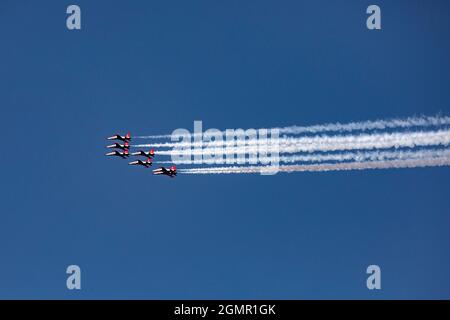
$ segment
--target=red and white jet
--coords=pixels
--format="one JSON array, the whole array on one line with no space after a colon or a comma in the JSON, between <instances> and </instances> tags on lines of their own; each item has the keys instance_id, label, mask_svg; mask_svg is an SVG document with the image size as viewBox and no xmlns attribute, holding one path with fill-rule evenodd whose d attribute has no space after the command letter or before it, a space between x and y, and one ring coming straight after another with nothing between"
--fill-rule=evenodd
<instances>
[{"instance_id":1,"label":"red and white jet","mask_svg":"<svg viewBox=\"0 0 450 320\"><path fill-rule=\"evenodd\" d=\"M154 149L152 149L147 152L141 150L137 152L132 153L132 155L137 156L144 156L148 158L153 158L155 156L155 152Z\"/></svg>"},{"instance_id":2,"label":"red and white jet","mask_svg":"<svg viewBox=\"0 0 450 320\"><path fill-rule=\"evenodd\" d=\"M146 161L138 160L130 162L129 165L140 165L145 167L148 168L151 166L152 166L152 162L151 158L147 158L147 160Z\"/></svg>"},{"instance_id":3,"label":"red and white jet","mask_svg":"<svg viewBox=\"0 0 450 320\"><path fill-rule=\"evenodd\" d=\"M128 143L131 139L131 135L129 132L124 136L122 136L118 134L115 135L107 138L109 140L120 140L125 142L128 141Z\"/></svg>"},{"instance_id":4,"label":"red and white jet","mask_svg":"<svg viewBox=\"0 0 450 320\"><path fill-rule=\"evenodd\" d=\"M120 152L116 150L112 152L106 154L106 156L118 156L125 159L126 158L129 156L129 152L128 149L126 149L122 152Z\"/></svg>"},{"instance_id":5,"label":"red and white jet","mask_svg":"<svg viewBox=\"0 0 450 320\"><path fill-rule=\"evenodd\" d=\"M173 178L177 173L176 166L171 166L171 167L167 169L168 168L161 167L158 169L153 170L153 174L156 175L163 174L161 175L166 175Z\"/></svg>"},{"instance_id":6,"label":"red and white jet","mask_svg":"<svg viewBox=\"0 0 450 320\"><path fill-rule=\"evenodd\" d=\"M126 141L123 145L122 145L118 143L112 144L113 145L108 145L107 148L117 148L123 150L128 150L129 148L129 142Z\"/></svg>"}]
</instances>

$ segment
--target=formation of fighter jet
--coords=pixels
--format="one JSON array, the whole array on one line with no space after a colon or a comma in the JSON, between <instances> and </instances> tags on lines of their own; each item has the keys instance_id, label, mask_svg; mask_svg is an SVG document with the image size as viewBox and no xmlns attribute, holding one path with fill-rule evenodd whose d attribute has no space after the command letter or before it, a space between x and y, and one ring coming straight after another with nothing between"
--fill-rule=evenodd
<instances>
[{"instance_id":1,"label":"formation of fighter jet","mask_svg":"<svg viewBox=\"0 0 450 320\"><path fill-rule=\"evenodd\" d=\"M129 142L131 139L131 134L129 132L124 136L122 136L118 134L115 135L107 138L109 140L120 140L125 142Z\"/></svg>"},{"instance_id":2,"label":"formation of fighter jet","mask_svg":"<svg viewBox=\"0 0 450 320\"><path fill-rule=\"evenodd\" d=\"M132 153L132 155L139 156L145 156L149 158L153 158L155 154L155 153L154 149L149 150L151 151L146 152L142 150L141 150L137 152Z\"/></svg>"},{"instance_id":3,"label":"formation of fighter jet","mask_svg":"<svg viewBox=\"0 0 450 320\"><path fill-rule=\"evenodd\" d=\"M126 142L122 145L118 143L115 143L111 145L108 145L107 148L117 148L123 150L128 150L129 148L129 144L130 143Z\"/></svg>"},{"instance_id":4,"label":"formation of fighter jet","mask_svg":"<svg viewBox=\"0 0 450 320\"><path fill-rule=\"evenodd\" d=\"M115 150L106 154L106 156L115 156L120 157L125 159L130 156L129 150L130 146L129 143L131 140L131 135L132 134L128 133L124 136L117 134L106 139L111 140L119 140L124 142L123 144L117 143L112 144L107 146L107 148L114 149L118 149L122 150L122 152ZM131 155L136 156L143 156L147 159L144 161L140 159L130 162L129 161L129 165L144 166L142 167L149 168L152 164L152 160L156 154L153 148L147 152L140 149L138 152L131 153ZM161 167L152 171L154 175L160 175L158 174L166 175L172 178L176 176L177 172L175 165L168 168Z\"/></svg>"},{"instance_id":5,"label":"formation of fighter jet","mask_svg":"<svg viewBox=\"0 0 450 320\"><path fill-rule=\"evenodd\" d=\"M106 156L118 156L125 159L125 158L129 157L129 153L128 149L126 149L122 152L120 152L116 150L112 152L106 154Z\"/></svg>"},{"instance_id":6,"label":"formation of fighter jet","mask_svg":"<svg viewBox=\"0 0 450 320\"><path fill-rule=\"evenodd\" d=\"M172 167L168 168L161 167L157 169L153 170L153 174L156 175L163 174L161 175L166 175L173 178L174 177L175 177L177 173L176 166L170 166Z\"/></svg>"},{"instance_id":7,"label":"formation of fighter jet","mask_svg":"<svg viewBox=\"0 0 450 320\"><path fill-rule=\"evenodd\" d=\"M130 162L129 165L139 165L143 166L147 168L151 166L152 166L152 160L149 158L148 157L146 161L139 160L141 159L134 161Z\"/></svg>"}]
</instances>

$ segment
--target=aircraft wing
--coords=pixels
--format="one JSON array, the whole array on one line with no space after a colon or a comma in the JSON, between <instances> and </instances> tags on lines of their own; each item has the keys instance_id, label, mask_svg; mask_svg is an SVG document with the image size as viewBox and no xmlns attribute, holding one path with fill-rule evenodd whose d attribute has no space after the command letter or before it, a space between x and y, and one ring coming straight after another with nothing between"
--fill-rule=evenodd
<instances>
[{"instance_id":1,"label":"aircraft wing","mask_svg":"<svg viewBox=\"0 0 450 320\"><path fill-rule=\"evenodd\" d=\"M132 155L136 156L141 155L142 155L142 151L140 151L132 153Z\"/></svg>"},{"instance_id":2,"label":"aircraft wing","mask_svg":"<svg viewBox=\"0 0 450 320\"><path fill-rule=\"evenodd\" d=\"M157 175L160 174L166 174L167 172L167 170L166 169L161 167L162 168L160 168L153 170L153 174Z\"/></svg>"}]
</instances>

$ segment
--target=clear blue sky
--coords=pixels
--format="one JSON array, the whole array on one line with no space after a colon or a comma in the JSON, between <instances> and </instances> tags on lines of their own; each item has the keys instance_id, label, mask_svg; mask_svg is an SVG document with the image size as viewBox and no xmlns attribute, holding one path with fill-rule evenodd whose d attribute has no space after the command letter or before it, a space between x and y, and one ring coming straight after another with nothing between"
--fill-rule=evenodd
<instances>
[{"instance_id":1,"label":"clear blue sky","mask_svg":"<svg viewBox=\"0 0 450 320\"><path fill-rule=\"evenodd\" d=\"M122 162L104 158L106 136L120 131L135 134L165 134L176 128L192 128L193 120L202 120L206 128L252 128L423 115L450 114L450 3L446 1L174 1L4 1L0 2L0 99L3 142L0 224L0 298L292 298L450 298L450 168L436 168L378 171L280 174L273 176L247 175L155 177L143 168L130 168ZM377 263L382 269L382 291L374 292L366 289L366 266ZM366 27L366 7L376 2L382 9L382 31L369 31ZM76 264L82 268L82 290L77 292L66 290L66 266ZM66 30L66 7L74 2L82 9L82 31Z\"/></svg>"}]
</instances>

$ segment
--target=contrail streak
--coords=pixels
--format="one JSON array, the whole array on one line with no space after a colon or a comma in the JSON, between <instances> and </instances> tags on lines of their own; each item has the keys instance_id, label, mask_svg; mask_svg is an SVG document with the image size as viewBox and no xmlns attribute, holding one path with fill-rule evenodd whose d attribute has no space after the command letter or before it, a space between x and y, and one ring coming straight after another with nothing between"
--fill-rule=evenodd
<instances>
[{"instance_id":1,"label":"contrail streak","mask_svg":"<svg viewBox=\"0 0 450 320\"><path fill-rule=\"evenodd\" d=\"M446 146L450 144L450 130L437 130L439 131L419 132L383 133L364 134L358 135L332 136L306 137L295 137L285 138L273 141L267 140L261 144L252 146L248 146L205 148L200 148L176 150L157 150L158 155L166 155L173 156L190 154L195 155L240 154L244 153L251 154L275 151L279 151L279 153L318 152L324 152L339 151L399 148L408 148L432 146ZM137 147L143 147L149 145L137 145Z\"/></svg>"},{"instance_id":2,"label":"contrail streak","mask_svg":"<svg viewBox=\"0 0 450 320\"><path fill-rule=\"evenodd\" d=\"M427 127L449 125L450 123L450 117L438 116L422 116L418 117L410 117L403 119L377 120L371 121L352 122L344 124L340 123L331 123L319 125L305 126L292 126L280 128L271 128L274 129L278 129L281 134L297 134L308 133L337 132L337 133L357 131L383 130L388 129L406 129L418 127ZM135 138L142 139L162 139L171 138L171 134L167 134L163 135L136 136ZM225 135L225 130L221 132ZM192 137L197 134L191 134Z\"/></svg>"},{"instance_id":3,"label":"contrail streak","mask_svg":"<svg viewBox=\"0 0 450 320\"><path fill-rule=\"evenodd\" d=\"M311 133L330 132L344 132L357 131L380 130L400 128L406 129L407 128L418 127L441 126L450 124L450 117L440 117L435 116L431 117L411 117L404 119L380 120L372 121L356 122L345 124L339 124L341 123L309 126L294 126L283 128L281 129L281 133L292 134Z\"/></svg>"},{"instance_id":4,"label":"contrail streak","mask_svg":"<svg viewBox=\"0 0 450 320\"><path fill-rule=\"evenodd\" d=\"M354 152L331 154L296 155L280 156L279 160L283 163L310 162L323 162L336 161L340 162L345 161L383 161L395 159L400 160L425 158L450 157L450 149L432 149L430 150L406 151L376 151ZM219 159L203 159L201 164L212 165L217 164L215 165L226 164L226 158ZM169 164L174 163L178 165L183 164L195 164L194 160L188 159L189 160L169 161L158 161L154 163ZM273 161L274 158L266 157L256 159L261 163L269 163Z\"/></svg>"},{"instance_id":5,"label":"contrail streak","mask_svg":"<svg viewBox=\"0 0 450 320\"><path fill-rule=\"evenodd\" d=\"M227 167L205 168L182 169L178 172L185 174L237 174L281 172L323 172L332 171L355 170L380 169L405 168L431 167L434 166L450 166L450 158L446 157L438 157L440 158L422 159L392 160L384 161L371 161L344 163L322 164L300 165L270 166L233 166Z\"/></svg>"},{"instance_id":6,"label":"contrail streak","mask_svg":"<svg viewBox=\"0 0 450 320\"><path fill-rule=\"evenodd\" d=\"M449 134L450 130L438 130L440 131L416 132L381 133L335 136L329 136L325 135L313 137L288 137L264 139L258 139L256 138L248 140L214 141L204 142L185 142L163 143L142 144L132 145L132 147L140 148L145 147L155 147L160 148L164 147L171 148L203 148L204 151L211 147L211 152L215 152L213 148L228 148L248 146L253 146L255 147L269 145L275 146L280 145L286 146L302 144L316 144L324 141L341 140L345 140L349 141L358 139L360 141L385 139L390 136L393 139L399 139L404 136L416 134L417 135L426 135L424 134L434 135L440 132L445 135L445 131Z\"/></svg>"}]
</instances>

